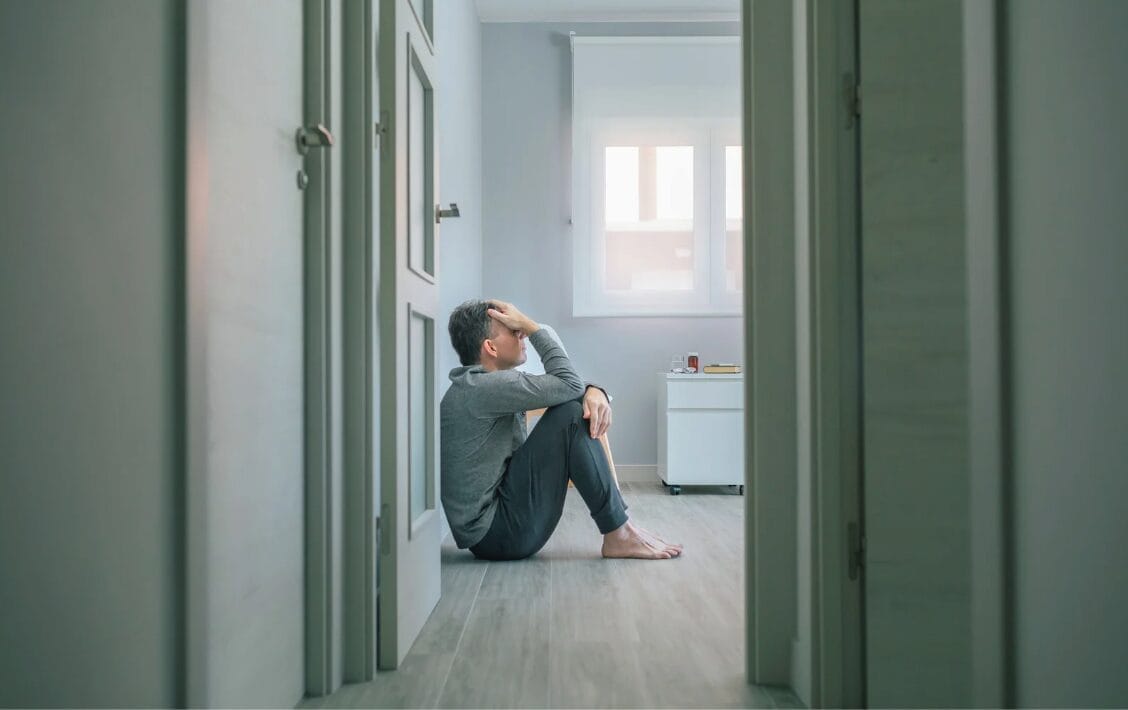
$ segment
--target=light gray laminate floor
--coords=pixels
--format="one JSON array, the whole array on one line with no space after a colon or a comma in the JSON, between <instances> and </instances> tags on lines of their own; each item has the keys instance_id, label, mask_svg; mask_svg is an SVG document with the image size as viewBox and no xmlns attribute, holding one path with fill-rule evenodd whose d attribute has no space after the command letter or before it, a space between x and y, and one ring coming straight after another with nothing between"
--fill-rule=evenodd
<instances>
[{"instance_id":1,"label":"light gray laminate floor","mask_svg":"<svg viewBox=\"0 0 1128 710\"><path fill-rule=\"evenodd\" d=\"M478 561L448 541L442 549L442 599L399 670L381 673L370 683L346 686L327 698L309 699L300 707L782 707L803 707L790 691L744 684L743 498L727 487L688 488L679 496L668 496L660 483L623 485L632 518L639 524L685 546L683 558L669 561L602 560L599 556L599 536L579 495L571 489L561 524L545 549L529 560L502 563Z\"/></svg>"}]
</instances>

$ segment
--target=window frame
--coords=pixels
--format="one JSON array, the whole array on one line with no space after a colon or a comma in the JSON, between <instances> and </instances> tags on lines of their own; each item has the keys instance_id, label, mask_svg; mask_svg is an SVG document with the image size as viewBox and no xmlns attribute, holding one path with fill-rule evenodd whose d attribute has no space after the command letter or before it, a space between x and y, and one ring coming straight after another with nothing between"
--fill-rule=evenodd
<instances>
[{"instance_id":1,"label":"window frame","mask_svg":"<svg viewBox=\"0 0 1128 710\"><path fill-rule=\"evenodd\" d=\"M734 146L742 150L741 129L739 121L719 121L714 123L710 136L710 228L711 282L710 303L727 313L734 311L739 314L742 308L744 283L743 266L741 261L741 289L733 291L728 290L725 275L728 222L727 216L726 147ZM744 224L743 215L740 220L740 230L743 237ZM743 196L743 184L739 193ZM714 225L720 225L719 231ZM740 150L742 162L744 157Z\"/></svg>"},{"instance_id":2,"label":"window frame","mask_svg":"<svg viewBox=\"0 0 1128 710\"><path fill-rule=\"evenodd\" d=\"M725 146L741 145L739 118L708 119L671 117L667 118L592 118L585 122L587 145L575 146L579 160L574 161L575 169L586 171L587 181L578 181L576 203L586 202L588 210L579 210L573 225L573 317L652 317L677 316L741 317L742 292L726 290L724 267L727 226L725 211ZM605 148L618 146L692 146L694 150L693 289L688 291L644 292L610 291L604 289L606 271Z\"/></svg>"}]
</instances>

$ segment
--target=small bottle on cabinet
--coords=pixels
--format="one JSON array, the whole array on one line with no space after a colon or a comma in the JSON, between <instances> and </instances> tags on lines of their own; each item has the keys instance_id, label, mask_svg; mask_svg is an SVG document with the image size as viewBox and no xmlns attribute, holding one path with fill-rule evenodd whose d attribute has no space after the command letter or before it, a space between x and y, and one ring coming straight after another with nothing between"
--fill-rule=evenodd
<instances>
[{"instance_id":1,"label":"small bottle on cabinet","mask_svg":"<svg viewBox=\"0 0 1128 710\"><path fill-rule=\"evenodd\" d=\"M688 354L687 371L691 373L695 373L699 371L699 358L697 352L689 352Z\"/></svg>"}]
</instances>

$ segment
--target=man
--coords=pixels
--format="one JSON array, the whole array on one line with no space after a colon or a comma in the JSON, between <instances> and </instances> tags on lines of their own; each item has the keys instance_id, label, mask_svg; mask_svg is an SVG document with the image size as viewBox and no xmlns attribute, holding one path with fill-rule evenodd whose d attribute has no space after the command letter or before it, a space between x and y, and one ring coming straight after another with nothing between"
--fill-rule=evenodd
<instances>
[{"instance_id":1,"label":"man","mask_svg":"<svg viewBox=\"0 0 1128 710\"><path fill-rule=\"evenodd\" d=\"M670 559L681 554L682 546L669 544L631 523L599 439L611 424L611 407L603 389L582 382L560 344L512 304L499 301L467 301L452 311L449 322L450 338L463 366L450 371L451 386L441 401L441 449L442 501L457 545L486 560L514 560L531 556L542 548L556 528L562 513L569 479L573 481L603 537L602 556L612 558ZM527 374L513 369L525 361L526 341L532 343L544 365L544 375ZM524 411L548 406L531 435L526 434Z\"/></svg>"}]
</instances>

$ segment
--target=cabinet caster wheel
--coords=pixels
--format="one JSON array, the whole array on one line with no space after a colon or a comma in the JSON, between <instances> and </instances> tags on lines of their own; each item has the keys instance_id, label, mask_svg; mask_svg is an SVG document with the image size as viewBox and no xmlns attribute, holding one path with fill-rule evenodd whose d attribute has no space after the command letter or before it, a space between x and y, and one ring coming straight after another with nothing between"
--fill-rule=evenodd
<instances>
[{"instance_id":1,"label":"cabinet caster wheel","mask_svg":"<svg viewBox=\"0 0 1128 710\"><path fill-rule=\"evenodd\" d=\"M679 495L681 492L681 487L678 485L670 485L669 488L670 495Z\"/></svg>"}]
</instances>

